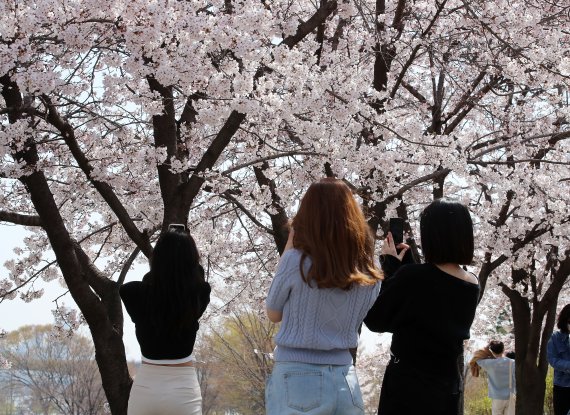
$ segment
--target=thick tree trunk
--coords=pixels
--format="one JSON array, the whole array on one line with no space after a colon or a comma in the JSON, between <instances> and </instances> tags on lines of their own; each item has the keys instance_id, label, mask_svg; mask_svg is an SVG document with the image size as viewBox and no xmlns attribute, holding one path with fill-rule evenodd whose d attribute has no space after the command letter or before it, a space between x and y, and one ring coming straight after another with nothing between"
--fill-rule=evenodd
<instances>
[{"instance_id":1,"label":"thick tree trunk","mask_svg":"<svg viewBox=\"0 0 570 415\"><path fill-rule=\"evenodd\" d=\"M89 326L95 346L95 357L102 379L102 383L111 411L112 415L127 415L128 400L132 382L126 363L126 356L122 336L118 331L110 327L109 324L105 324L101 327Z\"/></svg>"},{"instance_id":2,"label":"thick tree trunk","mask_svg":"<svg viewBox=\"0 0 570 415\"><path fill-rule=\"evenodd\" d=\"M517 353L516 366L516 377L518 382L517 387L517 396L516 415L542 415L543 413L545 390L546 383L545 382L546 373L539 369L534 361L529 361L528 358L521 362L518 358Z\"/></svg>"},{"instance_id":3,"label":"thick tree trunk","mask_svg":"<svg viewBox=\"0 0 570 415\"><path fill-rule=\"evenodd\" d=\"M124 345L122 341L122 312L118 290L114 283L102 276L92 275L93 270L88 269L74 246L59 214L43 173L35 171L33 174L21 179L28 189L37 212L45 225L45 229L70 293L75 302L83 314L91 332L95 346L96 356L104 390L113 415L126 415L129 391L132 381L128 372ZM29 152L33 152L34 147L32 145Z\"/></svg>"},{"instance_id":4,"label":"thick tree trunk","mask_svg":"<svg viewBox=\"0 0 570 415\"><path fill-rule=\"evenodd\" d=\"M93 336L96 352L96 358L101 375L103 387L113 415L126 415L129 390L132 381L128 372L124 347L122 340L122 312L118 290L111 281L96 271L79 245L73 241L67 230L44 173L38 169L19 178L24 185L30 196L43 228L47 235L61 271L71 295L83 314ZM18 86L6 75L0 78L3 98L13 110L9 114L10 124L18 121L22 114L19 110L23 102ZM14 151L14 158L31 167L35 167L39 159L35 141L29 138L24 149Z\"/></svg>"},{"instance_id":5,"label":"thick tree trunk","mask_svg":"<svg viewBox=\"0 0 570 415\"><path fill-rule=\"evenodd\" d=\"M516 415L542 415L543 411L548 365L546 357L546 344L553 330L558 296L563 283L566 279L565 272L566 264L557 271L551 285L540 301L538 299L538 292L534 293L533 299L525 298L518 292L502 284L502 290L508 297L511 303L515 337L515 350L516 354L515 361L517 398Z\"/></svg>"},{"instance_id":6,"label":"thick tree trunk","mask_svg":"<svg viewBox=\"0 0 570 415\"><path fill-rule=\"evenodd\" d=\"M60 216L44 176L40 171L21 179L26 184L37 212L44 223L46 232L71 295L83 314L91 332L95 346L96 358L107 399L113 415L126 415L129 391L132 381L128 372L124 345L122 341L122 312L118 290L111 281L102 276L93 275L91 270L86 267L73 244Z\"/></svg>"},{"instance_id":7,"label":"thick tree trunk","mask_svg":"<svg viewBox=\"0 0 570 415\"><path fill-rule=\"evenodd\" d=\"M515 360L517 399L516 415L542 415L545 390L545 379L548 366L544 363L545 357L541 359L539 350L540 346L539 337L534 334L541 332L544 316L537 313L538 304L534 305L531 319L531 311L528 300L515 291L511 291L507 293L511 302L515 334L515 348L516 356Z\"/></svg>"}]
</instances>

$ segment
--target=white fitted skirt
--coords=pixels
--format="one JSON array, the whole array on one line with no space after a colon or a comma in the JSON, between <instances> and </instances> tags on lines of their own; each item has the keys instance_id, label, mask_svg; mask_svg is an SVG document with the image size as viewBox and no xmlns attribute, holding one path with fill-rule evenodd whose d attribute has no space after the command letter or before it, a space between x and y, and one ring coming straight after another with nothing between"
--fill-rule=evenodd
<instances>
[{"instance_id":1,"label":"white fitted skirt","mask_svg":"<svg viewBox=\"0 0 570 415\"><path fill-rule=\"evenodd\" d=\"M200 388L195 367L188 366L162 366L141 364L137 371L130 393L128 405L128 415L202 415L201 405L202 401Z\"/></svg>"}]
</instances>

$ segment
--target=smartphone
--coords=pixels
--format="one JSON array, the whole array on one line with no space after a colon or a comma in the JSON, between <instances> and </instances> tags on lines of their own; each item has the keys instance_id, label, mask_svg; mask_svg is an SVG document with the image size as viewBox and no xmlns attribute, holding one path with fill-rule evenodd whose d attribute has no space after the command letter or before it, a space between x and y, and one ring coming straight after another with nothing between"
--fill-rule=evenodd
<instances>
[{"instance_id":1,"label":"smartphone","mask_svg":"<svg viewBox=\"0 0 570 415\"><path fill-rule=\"evenodd\" d=\"M392 235L395 245L397 245L403 242L404 228L404 220L401 218L390 218L389 221L389 230Z\"/></svg>"}]
</instances>

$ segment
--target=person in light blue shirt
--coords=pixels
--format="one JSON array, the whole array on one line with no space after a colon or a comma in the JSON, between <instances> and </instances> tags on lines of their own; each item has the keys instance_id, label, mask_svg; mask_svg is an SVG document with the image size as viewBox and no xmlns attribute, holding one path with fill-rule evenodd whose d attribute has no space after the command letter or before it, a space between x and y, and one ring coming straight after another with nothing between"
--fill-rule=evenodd
<instances>
[{"instance_id":1,"label":"person in light blue shirt","mask_svg":"<svg viewBox=\"0 0 570 415\"><path fill-rule=\"evenodd\" d=\"M341 180L327 178L312 184L303 198L289 234L287 245L283 253L266 299L267 315L272 322L282 322L275 340L274 367L266 386L266 415L364 415L364 405L350 349L358 345L358 328L379 294L381 273L374 263L374 240L364 216L349 187Z\"/></svg>"},{"instance_id":2,"label":"person in light blue shirt","mask_svg":"<svg viewBox=\"0 0 570 415\"><path fill-rule=\"evenodd\" d=\"M570 329L570 304L563 307L558 317L557 326L559 330L553 333L547 345L547 359L549 363L554 369L553 392L553 406L555 415L566 415L570 410L570 341L569 337Z\"/></svg>"},{"instance_id":3,"label":"person in light blue shirt","mask_svg":"<svg viewBox=\"0 0 570 415\"><path fill-rule=\"evenodd\" d=\"M515 411L514 402L511 403L510 398L511 392L515 392L515 374L514 361L504 356L504 346L503 342L494 340L490 342L488 349L494 358L477 360L478 365L487 372L488 378L488 395L492 400L492 415L514 415Z\"/></svg>"}]
</instances>

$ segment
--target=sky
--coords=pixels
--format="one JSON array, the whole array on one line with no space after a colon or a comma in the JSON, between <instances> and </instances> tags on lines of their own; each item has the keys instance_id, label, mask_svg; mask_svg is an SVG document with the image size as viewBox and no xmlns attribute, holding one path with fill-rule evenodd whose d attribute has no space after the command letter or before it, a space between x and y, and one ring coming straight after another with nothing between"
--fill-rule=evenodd
<instances>
[{"instance_id":1,"label":"sky","mask_svg":"<svg viewBox=\"0 0 570 415\"><path fill-rule=\"evenodd\" d=\"M55 308L55 299L66 293L67 289L61 285L55 280L48 283L41 281L36 287L45 289L44 296L27 304L18 297L13 300L5 300L0 303L0 329L11 331L25 325L46 324L54 324L54 318L52 312ZM22 240L27 235L23 227L0 223L0 279L4 279L9 271L3 266L7 260L15 258L14 247L23 246ZM135 335L134 325L123 308L124 317L124 341L128 360L140 360L140 350ZM78 309L70 295L68 294L58 299L59 304L63 303L67 307ZM128 274L128 280L135 278L137 273L142 277L144 271L135 269ZM79 332L85 335L90 336L86 325Z\"/></svg>"},{"instance_id":2,"label":"sky","mask_svg":"<svg viewBox=\"0 0 570 415\"><path fill-rule=\"evenodd\" d=\"M54 320L52 312L56 306L54 300L59 297L58 303L77 309L73 300L69 294L65 294L67 289L61 285L55 280L48 283L41 281L35 288L44 288L44 296L27 304L18 297L13 300L5 300L0 303L0 328L9 331L15 330L24 325L47 324L53 324ZM0 279L4 279L9 271L3 266L7 260L15 258L14 247L23 246L22 240L27 235L23 227L0 223ZM140 361L140 349L136 339L134 326L123 306L124 324L124 341L128 360ZM361 341L365 349L369 351L381 342L389 341L389 335L380 335L372 333L363 327ZM143 276L147 268L144 264L138 264L128 273L126 281L135 280ZM88 337L90 336L86 325L79 331Z\"/></svg>"}]
</instances>

